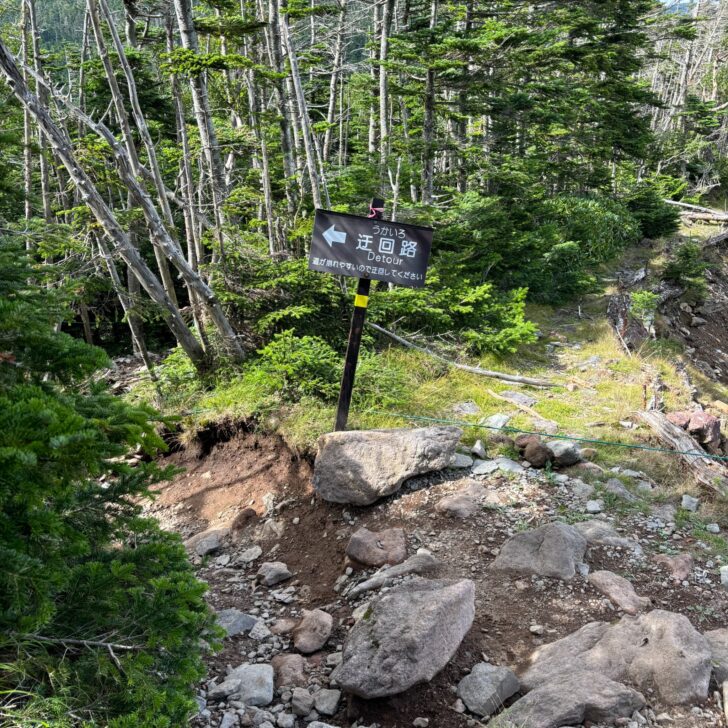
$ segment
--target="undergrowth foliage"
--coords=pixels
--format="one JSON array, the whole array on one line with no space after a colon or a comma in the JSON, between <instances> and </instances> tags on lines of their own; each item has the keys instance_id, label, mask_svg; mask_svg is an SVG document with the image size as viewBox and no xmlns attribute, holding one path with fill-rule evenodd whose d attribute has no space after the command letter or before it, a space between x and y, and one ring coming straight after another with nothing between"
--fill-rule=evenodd
<instances>
[{"instance_id":1,"label":"undergrowth foliage","mask_svg":"<svg viewBox=\"0 0 728 728\"><path fill-rule=\"evenodd\" d=\"M203 598L204 586L195 578L178 537L161 531L155 522L140 517L139 499L170 473L151 462L130 468L119 457L138 446L151 456L164 446L155 429L159 419L149 407L127 405L93 381L93 373L107 361L104 353L54 329L63 314L59 299L31 281L37 274L20 248L0 242L0 664L0 723L4 725L96 725L116 728L182 726L194 705L192 686L202 675L201 637L215 640L211 614Z\"/></svg>"}]
</instances>

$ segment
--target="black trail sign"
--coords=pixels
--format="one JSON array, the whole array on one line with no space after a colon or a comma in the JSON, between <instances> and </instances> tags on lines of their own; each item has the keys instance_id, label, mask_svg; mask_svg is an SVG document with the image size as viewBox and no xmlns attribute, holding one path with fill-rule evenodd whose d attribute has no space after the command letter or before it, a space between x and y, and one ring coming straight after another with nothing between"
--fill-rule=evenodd
<instances>
[{"instance_id":1,"label":"black trail sign","mask_svg":"<svg viewBox=\"0 0 728 728\"><path fill-rule=\"evenodd\" d=\"M383 220L384 201L376 197L370 204L370 217L362 217L317 209L309 260L309 269L326 273L355 277L359 279L354 303L354 307L336 415L335 430L340 431L346 428L372 279L410 287L423 287L432 245L433 229Z\"/></svg>"},{"instance_id":2,"label":"black trail sign","mask_svg":"<svg viewBox=\"0 0 728 728\"><path fill-rule=\"evenodd\" d=\"M317 210L309 259L309 269L327 273L381 281L409 287L423 287L432 245L433 232L430 228L334 212Z\"/></svg>"}]
</instances>

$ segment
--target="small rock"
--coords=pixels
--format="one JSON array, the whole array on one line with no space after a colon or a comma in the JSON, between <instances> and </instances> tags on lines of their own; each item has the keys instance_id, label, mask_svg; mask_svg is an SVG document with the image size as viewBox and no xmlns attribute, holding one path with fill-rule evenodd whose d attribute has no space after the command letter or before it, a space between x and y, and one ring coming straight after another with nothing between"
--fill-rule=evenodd
<instances>
[{"instance_id":1,"label":"small rock","mask_svg":"<svg viewBox=\"0 0 728 728\"><path fill-rule=\"evenodd\" d=\"M564 440L554 440L546 443L546 445L552 452L555 465L560 466L570 466L576 464L581 460L581 456L579 448L575 442Z\"/></svg>"},{"instance_id":2,"label":"small rock","mask_svg":"<svg viewBox=\"0 0 728 728\"><path fill-rule=\"evenodd\" d=\"M482 440L477 440L473 446L471 451L474 456L483 460L487 459L487 450Z\"/></svg>"},{"instance_id":3,"label":"small rock","mask_svg":"<svg viewBox=\"0 0 728 728\"><path fill-rule=\"evenodd\" d=\"M332 716L336 714L341 696L341 691L332 689L322 689L314 695L314 703L316 711L321 715Z\"/></svg>"},{"instance_id":4,"label":"small rock","mask_svg":"<svg viewBox=\"0 0 728 728\"><path fill-rule=\"evenodd\" d=\"M501 391L500 396L516 404L527 407L532 407L538 403L537 399L533 397L517 391Z\"/></svg>"},{"instance_id":5,"label":"small rock","mask_svg":"<svg viewBox=\"0 0 728 728\"><path fill-rule=\"evenodd\" d=\"M310 611L304 610L302 619L293 631L293 638L296 649L305 654L309 654L315 652L323 647L326 643L331 633L333 625L333 619L331 615L319 609Z\"/></svg>"},{"instance_id":6,"label":"small rock","mask_svg":"<svg viewBox=\"0 0 728 728\"><path fill-rule=\"evenodd\" d=\"M455 453L452 457L448 467L455 469L466 469L472 467L474 463L473 458L468 455L460 453Z\"/></svg>"},{"instance_id":7,"label":"small rock","mask_svg":"<svg viewBox=\"0 0 728 728\"><path fill-rule=\"evenodd\" d=\"M491 474L498 470L499 466L496 460L487 460L483 462L478 464L474 467L472 471L473 475L482 476Z\"/></svg>"},{"instance_id":8,"label":"small rock","mask_svg":"<svg viewBox=\"0 0 728 728\"><path fill-rule=\"evenodd\" d=\"M481 412L480 408L474 401L470 400L454 405L452 409L454 413L461 415L475 415Z\"/></svg>"},{"instance_id":9,"label":"small rock","mask_svg":"<svg viewBox=\"0 0 728 728\"><path fill-rule=\"evenodd\" d=\"M380 567L386 564L398 564L406 559L406 539L404 530L400 528L393 528L377 532L361 527L351 537L346 549L346 555L358 565L369 567Z\"/></svg>"},{"instance_id":10,"label":"small rock","mask_svg":"<svg viewBox=\"0 0 728 728\"><path fill-rule=\"evenodd\" d=\"M240 723L239 722L238 715L234 712L225 712L219 724L219 728L232 728Z\"/></svg>"},{"instance_id":11,"label":"small rock","mask_svg":"<svg viewBox=\"0 0 728 728\"><path fill-rule=\"evenodd\" d=\"M258 641L262 641L268 638L272 634L263 620L258 620L251 630L249 632L249 637Z\"/></svg>"},{"instance_id":12,"label":"small rock","mask_svg":"<svg viewBox=\"0 0 728 728\"><path fill-rule=\"evenodd\" d=\"M307 679L305 673L305 660L301 654L280 654L274 656L271 661L272 666L275 674L275 683L277 687L303 687L307 685Z\"/></svg>"},{"instance_id":13,"label":"small rock","mask_svg":"<svg viewBox=\"0 0 728 728\"><path fill-rule=\"evenodd\" d=\"M256 575L256 580L267 586L273 586L292 577L292 574L285 563L278 561L274 562L266 562L262 563Z\"/></svg>"},{"instance_id":14,"label":"small rock","mask_svg":"<svg viewBox=\"0 0 728 728\"><path fill-rule=\"evenodd\" d=\"M279 728L295 728L296 719L294 715L290 713L280 712L277 717L276 724Z\"/></svg>"},{"instance_id":15,"label":"small rock","mask_svg":"<svg viewBox=\"0 0 728 728\"><path fill-rule=\"evenodd\" d=\"M234 608L222 610L216 614L218 624L225 630L228 637L234 636L243 632L247 632L254 627L258 620L257 617L244 613L239 610Z\"/></svg>"},{"instance_id":16,"label":"small rock","mask_svg":"<svg viewBox=\"0 0 728 728\"><path fill-rule=\"evenodd\" d=\"M300 687L295 687L292 694L291 709L294 715L301 716L306 716L310 713L314 706L314 698L307 689Z\"/></svg>"},{"instance_id":17,"label":"small rock","mask_svg":"<svg viewBox=\"0 0 728 728\"><path fill-rule=\"evenodd\" d=\"M604 509L604 503L600 500L589 500L586 504L586 510L588 513L595 514L601 513Z\"/></svg>"},{"instance_id":18,"label":"small rock","mask_svg":"<svg viewBox=\"0 0 728 728\"><path fill-rule=\"evenodd\" d=\"M689 511L694 512L698 510L700 503L699 499L692 496L688 494L684 494L682 497L681 504L682 508Z\"/></svg>"},{"instance_id":19,"label":"small rock","mask_svg":"<svg viewBox=\"0 0 728 728\"><path fill-rule=\"evenodd\" d=\"M525 448L522 456L535 468L541 469L551 462L553 455L551 449L541 442L529 442Z\"/></svg>"},{"instance_id":20,"label":"small rock","mask_svg":"<svg viewBox=\"0 0 728 728\"><path fill-rule=\"evenodd\" d=\"M255 545L238 554L237 561L241 562L246 564L251 563L259 558L262 554L262 549L259 545Z\"/></svg>"},{"instance_id":21,"label":"small rock","mask_svg":"<svg viewBox=\"0 0 728 728\"><path fill-rule=\"evenodd\" d=\"M606 596L625 613L634 615L651 606L651 600L637 595L632 584L626 579L610 571L602 570L591 573L588 577L588 581L599 591Z\"/></svg>"},{"instance_id":22,"label":"small rock","mask_svg":"<svg viewBox=\"0 0 728 728\"><path fill-rule=\"evenodd\" d=\"M223 540L229 533L228 529L209 529L198 534L185 541L185 547L189 550L194 551L198 556L202 557L215 552L221 548Z\"/></svg>"},{"instance_id":23,"label":"small rock","mask_svg":"<svg viewBox=\"0 0 728 728\"><path fill-rule=\"evenodd\" d=\"M719 524L716 523L706 524L706 530L710 533L715 534L719 534L721 530Z\"/></svg>"},{"instance_id":24,"label":"small rock","mask_svg":"<svg viewBox=\"0 0 728 728\"><path fill-rule=\"evenodd\" d=\"M713 673L717 684L721 685L728 680L728 628L722 628L703 633L707 640L711 648L712 656Z\"/></svg>"},{"instance_id":25,"label":"small rock","mask_svg":"<svg viewBox=\"0 0 728 728\"><path fill-rule=\"evenodd\" d=\"M507 426L511 418L508 414L499 413L480 420L479 424L491 430L500 430Z\"/></svg>"},{"instance_id":26,"label":"small rock","mask_svg":"<svg viewBox=\"0 0 728 728\"><path fill-rule=\"evenodd\" d=\"M692 556L688 554L680 554L675 556L671 556L664 554L658 554L653 557L654 562L665 567L670 571L672 579L676 581L681 582L688 580L694 568L694 561Z\"/></svg>"},{"instance_id":27,"label":"small rock","mask_svg":"<svg viewBox=\"0 0 728 728\"><path fill-rule=\"evenodd\" d=\"M635 495L631 493L621 481L616 478L611 478L604 483L603 486L606 491L628 502L635 502L637 499Z\"/></svg>"},{"instance_id":28,"label":"small rock","mask_svg":"<svg viewBox=\"0 0 728 728\"><path fill-rule=\"evenodd\" d=\"M492 569L537 575L570 580L576 575L576 565L582 562L588 542L577 529L569 525L561 523L551 523L536 529L517 534L506 541L492 565Z\"/></svg>"},{"instance_id":29,"label":"small rock","mask_svg":"<svg viewBox=\"0 0 728 728\"><path fill-rule=\"evenodd\" d=\"M457 694L463 701L470 711L482 717L487 717L503 707L504 701L516 693L520 687L519 681L511 670L483 662L475 665L469 674L460 681L457 688Z\"/></svg>"},{"instance_id":30,"label":"small rock","mask_svg":"<svg viewBox=\"0 0 728 728\"><path fill-rule=\"evenodd\" d=\"M228 678L221 683L208 689L207 698L210 702L225 700L230 696L236 694L239 690L241 686L241 680Z\"/></svg>"},{"instance_id":31,"label":"small rock","mask_svg":"<svg viewBox=\"0 0 728 728\"><path fill-rule=\"evenodd\" d=\"M728 565L720 567L720 572L721 582L722 586L728 589Z\"/></svg>"},{"instance_id":32,"label":"small rock","mask_svg":"<svg viewBox=\"0 0 728 728\"><path fill-rule=\"evenodd\" d=\"M252 706L267 706L273 701L274 689L274 672L272 666L268 664L244 664L228 673L227 680L240 680L240 686L237 696L240 701Z\"/></svg>"},{"instance_id":33,"label":"small rock","mask_svg":"<svg viewBox=\"0 0 728 728\"><path fill-rule=\"evenodd\" d=\"M423 717L419 717L414 720L412 724L414 728L428 728L429 724L429 719Z\"/></svg>"},{"instance_id":34,"label":"small rock","mask_svg":"<svg viewBox=\"0 0 728 728\"><path fill-rule=\"evenodd\" d=\"M439 500L435 506L436 511L442 513L458 518L465 519L471 517L481 509L481 503L486 494L485 490L481 485L474 483L467 488L450 495L446 496Z\"/></svg>"}]
</instances>

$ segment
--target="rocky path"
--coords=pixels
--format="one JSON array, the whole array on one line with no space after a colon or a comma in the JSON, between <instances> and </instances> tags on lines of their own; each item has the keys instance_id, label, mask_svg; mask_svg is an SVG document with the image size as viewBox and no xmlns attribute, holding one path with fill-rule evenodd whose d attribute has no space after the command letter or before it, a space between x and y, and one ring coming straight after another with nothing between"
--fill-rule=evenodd
<instances>
[{"instance_id":1,"label":"rocky path","mask_svg":"<svg viewBox=\"0 0 728 728\"><path fill-rule=\"evenodd\" d=\"M315 474L279 441L242 432L212 445L176 453L169 460L188 469L165 488L151 511L168 527L182 531L226 633L221 651L209 657L209 680L201 686L196 726L254 726L292 728L429 726L436 728L488 725L505 728L560 728L564 726L664 726L705 728L725 725L722 691L728 672L728 590L720 579L725 553L715 553L721 525L704 524L717 542L702 541L684 516L702 505L692 498L666 503L648 477L635 471L606 472L586 461L576 446L520 440L516 460L497 454L504 443L478 443L472 451L459 448L459 432L445 427L397 434L346 433L324 441Z\"/></svg>"}]
</instances>

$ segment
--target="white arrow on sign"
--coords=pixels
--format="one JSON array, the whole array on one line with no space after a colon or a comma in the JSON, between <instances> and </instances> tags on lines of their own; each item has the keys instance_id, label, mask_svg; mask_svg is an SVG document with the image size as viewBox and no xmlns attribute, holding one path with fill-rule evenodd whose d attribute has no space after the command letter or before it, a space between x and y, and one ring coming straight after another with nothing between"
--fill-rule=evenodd
<instances>
[{"instance_id":1,"label":"white arrow on sign","mask_svg":"<svg viewBox=\"0 0 728 728\"><path fill-rule=\"evenodd\" d=\"M338 243L343 244L346 242L347 234L346 232L336 230L335 225L333 225L322 234L322 235L331 248L334 243Z\"/></svg>"}]
</instances>

